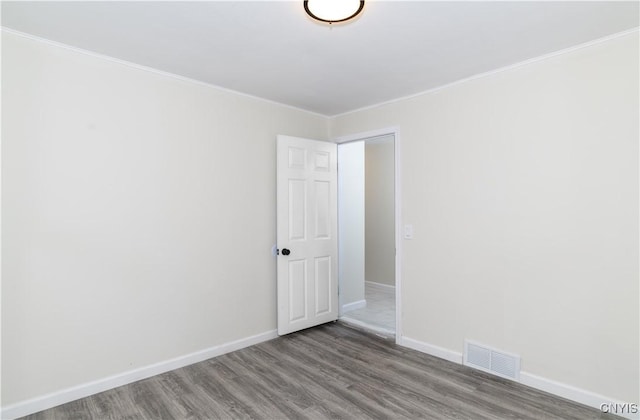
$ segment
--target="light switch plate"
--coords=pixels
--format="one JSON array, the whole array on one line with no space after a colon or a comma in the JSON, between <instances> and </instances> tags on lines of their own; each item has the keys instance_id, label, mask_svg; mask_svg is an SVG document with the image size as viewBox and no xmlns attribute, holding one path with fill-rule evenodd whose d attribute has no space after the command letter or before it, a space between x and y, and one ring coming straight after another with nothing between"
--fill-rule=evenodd
<instances>
[{"instance_id":1,"label":"light switch plate","mask_svg":"<svg viewBox=\"0 0 640 420\"><path fill-rule=\"evenodd\" d=\"M413 239L414 233L413 229L413 225L409 224L405 224L407 225L404 225L404 239Z\"/></svg>"}]
</instances>

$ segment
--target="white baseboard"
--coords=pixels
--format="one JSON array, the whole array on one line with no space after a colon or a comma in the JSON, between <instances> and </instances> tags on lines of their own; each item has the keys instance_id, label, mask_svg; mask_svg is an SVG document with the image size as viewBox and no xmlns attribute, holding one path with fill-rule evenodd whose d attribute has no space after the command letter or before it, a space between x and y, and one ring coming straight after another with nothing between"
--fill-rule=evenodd
<instances>
[{"instance_id":1,"label":"white baseboard","mask_svg":"<svg viewBox=\"0 0 640 420\"><path fill-rule=\"evenodd\" d=\"M68 388L45 395L3 407L0 412L0 419L13 419L31 414L69 402L153 376L196 363L278 337L277 330L267 332L223 344L172 359L150 365L105 378Z\"/></svg>"},{"instance_id":2,"label":"white baseboard","mask_svg":"<svg viewBox=\"0 0 640 420\"><path fill-rule=\"evenodd\" d=\"M627 408L630 402L626 403L566 384L525 372L520 373L520 382L525 385L568 399L596 409L601 410L603 403L610 413L630 419L640 419L640 413L630 413ZM636 411L639 411L636 405Z\"/></svg>"},{"instance_id":3,"label":"white baseboard","mask_svg":"<svg viewBox=\"0 0 640 420\"><path fill-rule=\"evenodd\" d=\"M398 344L445 360L462 365L463 359L463 354L437 346L409 338L405 336L399 338Z\"/></svg>"},{"instance_id":4,"label":"white baseboard","mask_svg":"<svg viewBox=\"0 0 640 420\"><path fill-rule=\"evenodd\" d=\"M358 309L365 308L366 306L366 300L361 300L357 301L342 305L341 310L341 314L342 314Z\"/></svg>"},{"instance_id":5,"label":"white baseboard","mask_svg":"<svg viewBox=\"0 0 640 420\"><path fill-rule=\"evenodd\" d=\"M369 281L365 281L365 285L373 289L376 289L384 291L391 291L395 292L395 286L374 282Z\"/></svg>"},{"instance_id":6,"label":"white baseboard","mask_svg":"<svg viewBox=\"0 0 640 420\"><path fill-rule=\"evenodd\" d=\"M592 392L529 373L520 371L518 382L536 389L600 410L605 403L610 413L630 419L640 420L640 413L638 413L638 402L624 402L597 394ZM462 364L464 356L460 353L403 336L398 340L398 344L457 364ZM635 409L636 413L629 412L634 409L629 404L636 404Z\"/></svg>"}]
</instances>

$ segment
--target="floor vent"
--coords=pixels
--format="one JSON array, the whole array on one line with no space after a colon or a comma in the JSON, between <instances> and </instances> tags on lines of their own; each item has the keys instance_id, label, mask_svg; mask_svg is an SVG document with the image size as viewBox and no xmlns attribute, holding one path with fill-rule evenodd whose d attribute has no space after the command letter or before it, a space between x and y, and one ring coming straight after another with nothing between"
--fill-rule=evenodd
<instances>
[{"instance_id":1,"label":"floor vent","mask_svg":"<svg viewBox=\"0 0 640 420\"><path fill-rule=\"evenodd\" d=\"M520 356L500 351L465 339L464 356L463 364L502 377L515 380L519 380L520 362Z\"/></svg>"}]
</instances>

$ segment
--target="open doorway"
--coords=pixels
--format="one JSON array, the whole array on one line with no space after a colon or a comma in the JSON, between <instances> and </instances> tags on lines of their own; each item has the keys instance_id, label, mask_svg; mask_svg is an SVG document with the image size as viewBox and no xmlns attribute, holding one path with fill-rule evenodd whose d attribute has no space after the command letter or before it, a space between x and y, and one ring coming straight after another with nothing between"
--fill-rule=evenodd
<instances>
[{"instance_id":1,"label":"open doorway","mask_svg":"<svg viewBox=\"0 0 640 420\"><path fill-rule=\"evenodd\" d=\"M388 336L396 335L396 253L395 176L395 135L388 134L340 144L338 148L338 203L339 237L340 320Z\"/></svg>"}]
</instances>

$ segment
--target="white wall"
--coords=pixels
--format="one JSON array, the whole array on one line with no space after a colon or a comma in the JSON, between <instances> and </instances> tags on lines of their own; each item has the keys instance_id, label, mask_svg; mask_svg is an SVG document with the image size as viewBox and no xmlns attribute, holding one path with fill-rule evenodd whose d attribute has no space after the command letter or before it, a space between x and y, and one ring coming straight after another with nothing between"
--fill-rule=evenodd
<instances>
[{"instance_id":1,"label":"white wall","mask_svg":"<svg viewBox=\"0 0 640 420\"><path fill-rule=\"evenodd\" d=\"M393 286L395 286L395 199L394 137L390 135L366 141L365 150L365 269L366 281Z\"/></svg>"},{"instance_id":2,"label":"white wall","mask_svg":"<svg viewBox=\"0 0 640 420\"><path fill-rule=\"evenodd\" d=\"M465 337L521 355L523 371L584 390L628 402L638 402L639 306L638 230L639 58L637 33L459 84L419 96L333 118L331 136L336 137L392 126L399 126L401 143L402 221L414 225L415 239L403 243L402 302L403 336L450 351L462 352Z\"/></svg>"},{"instance_id":3,"label":"white wall","mask_svg":"<svg viewBox=\"0 0 640 420\"><path fill-rule=\"evenodd\" d=\"M363 140L339 145L338 150L339 171L338 176L338 209L339 231L339 260L340 296L341 306L363 302L365 298L364 292L365 270L365 146Z\"/></svg>"},{"instance_id":4,"label":"white wall","mask_svg":"<svg viewBox=\"0 0 640 420\"><path fill-rule=\"evenodd\" d=\"M315 115L110 62L3 33L2 58L2 263L2 406L248 336L275 329L275 260L268 251L275 240L275 134L326 139L327 119ZM403 221L414 225L416 238L403 244L403 336L458 352L466 337L522 355L524 371L618 399L637 403L639 338L638 270L638 39L636 34L405 100L332 119L332 137L393 126L401 127L402 157Z\"/></svg>"},{"instance_id":5,"label":"white wall","mask_svg":"<svg viewBox=\"0 0 640 420\"><path fill-rule=\"evenodd\" d=\"M276 329L275 260L269 251L275 240L275 136L280 134L327 139L327 118L290 108L142 70L5 33L2 40L2 223L3 227L2 268L2 406L7 405L267 331Z\"/></svg>"}]
</instances>

